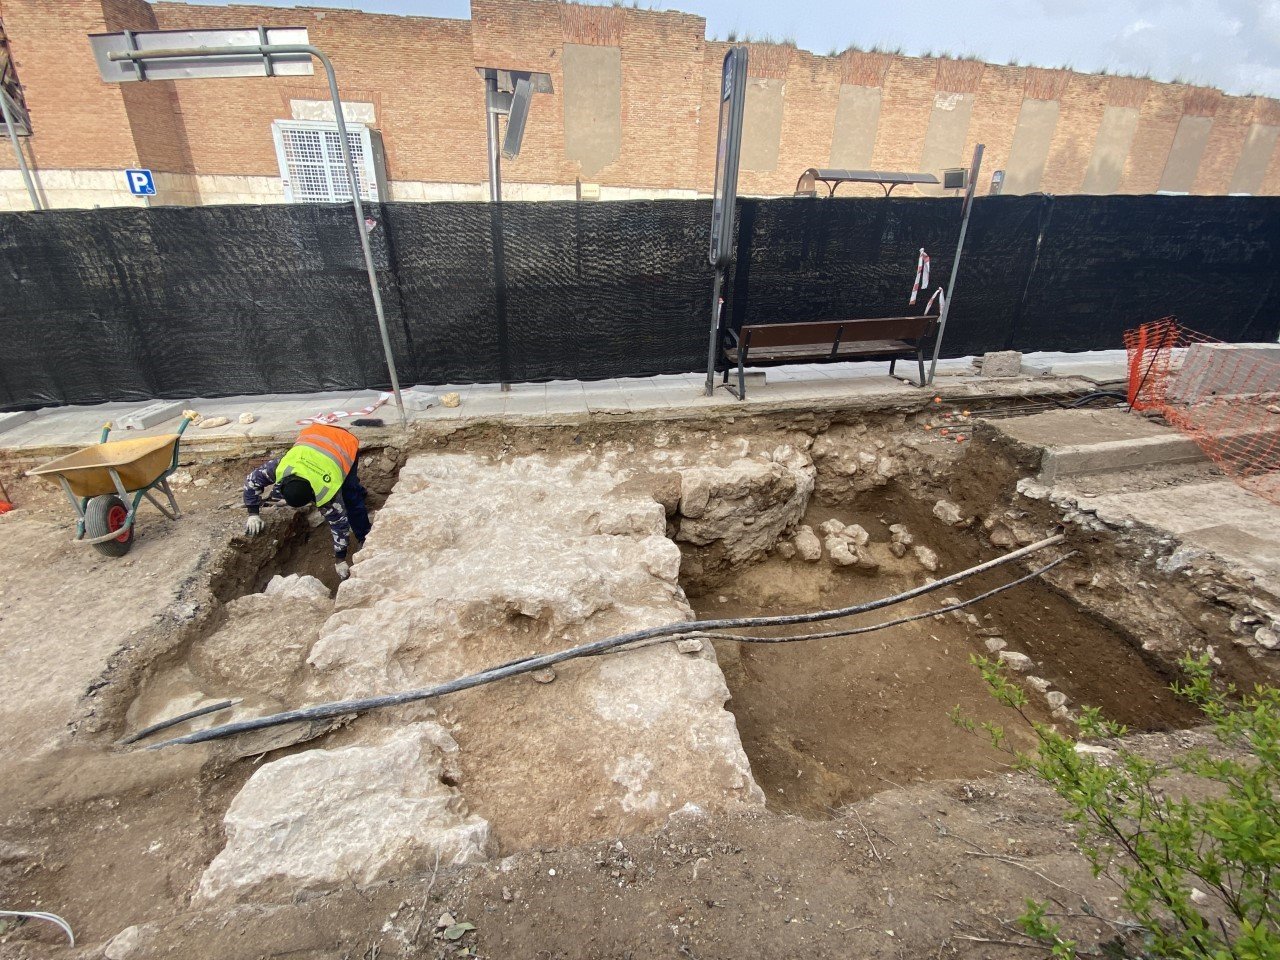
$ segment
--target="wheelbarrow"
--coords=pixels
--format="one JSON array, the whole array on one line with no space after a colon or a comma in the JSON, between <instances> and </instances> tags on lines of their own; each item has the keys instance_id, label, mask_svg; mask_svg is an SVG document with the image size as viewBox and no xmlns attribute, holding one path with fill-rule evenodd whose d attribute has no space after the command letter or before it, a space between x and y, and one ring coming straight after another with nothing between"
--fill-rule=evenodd
<instances>
[{"instance_id":1,"label":"wheelbarrow","mask_svg":"<svg viewBox=\"0 0 1280 960\"><path fill-rule=\"evenodd\" d=\"M123 440L107 441L113 424L105 423L98 444L89 446L28 471L27 476L56 477L78 515L74 542L92 546L105 556L120 557L129 551L133 543L137 510L144 496L168 518L175 521L181 514L167 479L178 467L180 438L194 416L184 412L177 434ZM156 488L168 498L168 509L152 494Z\"/></svg>"}]
</instances>

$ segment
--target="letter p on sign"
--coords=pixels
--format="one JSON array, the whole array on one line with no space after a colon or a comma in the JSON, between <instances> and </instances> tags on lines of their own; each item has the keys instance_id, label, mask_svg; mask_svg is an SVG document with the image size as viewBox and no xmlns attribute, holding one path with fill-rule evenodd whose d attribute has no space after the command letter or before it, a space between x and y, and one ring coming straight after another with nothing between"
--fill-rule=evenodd
<instances>
[{"instance_id":1,"label":"letter p on sign","mask_svg":"<svg viewBox=\"0 0 1280 960\"><path fill-rule=\"evenodd\" d=\"M129 169L125 171L127 183L131 194L135 196L155 196L156 190L152 171L147 169Z\"/></svg>"}]
</instances>

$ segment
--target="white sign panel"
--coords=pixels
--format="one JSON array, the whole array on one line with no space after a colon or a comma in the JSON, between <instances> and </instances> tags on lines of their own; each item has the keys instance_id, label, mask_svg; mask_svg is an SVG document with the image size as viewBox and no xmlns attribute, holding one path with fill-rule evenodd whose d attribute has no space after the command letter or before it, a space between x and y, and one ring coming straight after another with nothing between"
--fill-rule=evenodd
<instances>
[{"instance_id":1,"label":"white sign panel","mask_svg":"<svg viewBox=\"0 0 1280 960\"><path fill-rule=\"evenodd\" d=\"M306 76L314 73L310 54L273 54L269 57L258 54L148 61L143 65L127 60L110 60L108 54L114 51L151 51L196 48L212 50L263 45L305 45L309 43L307 29L299 27L253 27L237 29L125 32L91 35L89 39L103 80L109 82L206 78L287 76Z\"/></svg>"}]
</instances>

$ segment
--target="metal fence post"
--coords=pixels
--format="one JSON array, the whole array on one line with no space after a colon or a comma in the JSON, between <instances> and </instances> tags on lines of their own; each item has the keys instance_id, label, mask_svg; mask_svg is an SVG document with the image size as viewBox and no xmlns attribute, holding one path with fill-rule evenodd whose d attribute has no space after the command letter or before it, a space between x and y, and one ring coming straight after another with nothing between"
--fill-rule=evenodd
<instances>
[{"instance_id":1,"label":"metal fence post","mask_svg":"<svg viewBox=\"0 0 1280 960\"><path fill-rule=\"evenodd\" d=\"M977 144L974 153L964 203L960 230L947 289L940 313L938 330L935 340L929 372L926 383L931 385L934 380L937 363L939 358L955 285L973 203L974 193L984 151L984 144Z\"/></svg>"},{"instance_id":2,"label":"metal fence post","mask_svg":"<svg viewBox=\"0 0 1280 960\"><path fill-rule=\"evenodd\" d=\"M19 142L8 101L7 95L0 89L0 108L9 138L12 144L16 159L34 210L40 211L42 207L34 183Z\"/></svg>"}]
</instances>

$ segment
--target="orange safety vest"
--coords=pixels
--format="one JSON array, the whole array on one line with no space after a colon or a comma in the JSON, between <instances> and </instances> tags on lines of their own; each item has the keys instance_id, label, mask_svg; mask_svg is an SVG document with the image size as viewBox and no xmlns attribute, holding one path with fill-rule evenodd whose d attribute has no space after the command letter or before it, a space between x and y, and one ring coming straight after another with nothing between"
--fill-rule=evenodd
<instances>
[{"instance_id":1,"label":"orange safety vest","mask_svg":"<svg viewBox=\"0 0 1280 960\"><path fill-rule=\"evenodd\" d=\"M297 475L308 481L315 493L317 506L323 506L336 497L346 476L352 471L359 449L359 440L347 430L332 425L312 424L303 429L292 447L279 462L276 472L276 483L291 475Z\"/></svg>"}]
</instances>

